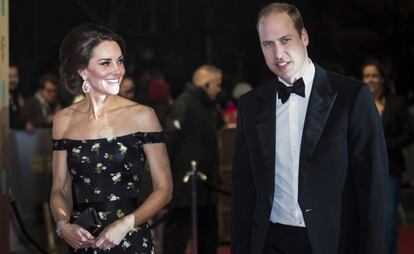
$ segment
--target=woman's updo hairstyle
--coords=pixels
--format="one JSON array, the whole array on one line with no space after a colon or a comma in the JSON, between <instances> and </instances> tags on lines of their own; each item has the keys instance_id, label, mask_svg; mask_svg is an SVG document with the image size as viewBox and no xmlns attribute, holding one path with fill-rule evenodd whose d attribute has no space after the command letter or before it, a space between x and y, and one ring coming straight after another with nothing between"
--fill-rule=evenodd
<instances>
[{"instance_id":1,"label":"woman's updo hairstyle","mask_svg":"<svg viewBox=\"0 0 414 254\"><path fill-rule=\"evenodd\" d=\"M93 50L96 46L105 41L115 41L119 46L123 55L125 56L125 47L123 39L118 35L112 31L104 27L95 24L87 23L74 28L66 35L60 47L59 55L60 59L60 67L59 72L61 81L68 89L71 93L76 94L82 93L82 88L83 78L79 75L79 71L86 68L92 56Z\"/></svg>"}]
</instances>

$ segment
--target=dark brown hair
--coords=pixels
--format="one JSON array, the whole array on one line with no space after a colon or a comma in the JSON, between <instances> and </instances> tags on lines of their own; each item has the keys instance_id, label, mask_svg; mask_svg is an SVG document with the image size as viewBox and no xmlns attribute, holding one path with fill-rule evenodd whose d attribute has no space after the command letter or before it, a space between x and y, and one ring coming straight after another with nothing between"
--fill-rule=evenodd
<instances>
[{"instance_id":1,"label":"dark brown hair","mask_svg":"<svg viewBox=\"0 0 414 254\"><path fill-rule=\"evenodd\" d=\"M267 16L273 13L282 13L286 12L293 22L296 29L300 37L301 35L302 29L304 28L304 24L303 19L300 12L299 11L294 5L285 3L272 3L263 8L258 15L256 28L259 29L259 25L262 18Z\"/></svg>"},{"instance_id":2,"label":"dark brown hair","mask_svg":"<svg viewBox=\"0 0 414 254\"><path fill-rule=\"evenodd\" d=\"M75 94L81 93L81 88L83 80L79 73L79 71L87 67L90 59L92 56L93 49L101 43L105 41L115 41L119 46L123 55L125 56L125 45L123 39L115 33L107 28L95 24L87 23L74 28L66 35L60 47L60 67L59 71L61 82L67 87L69 91Z\"/></svg>"}]
</instances>

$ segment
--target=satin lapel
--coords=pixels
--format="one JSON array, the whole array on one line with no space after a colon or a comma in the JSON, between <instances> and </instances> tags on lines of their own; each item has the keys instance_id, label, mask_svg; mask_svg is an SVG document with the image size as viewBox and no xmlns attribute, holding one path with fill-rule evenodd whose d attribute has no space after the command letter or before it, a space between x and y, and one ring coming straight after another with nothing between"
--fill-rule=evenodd
<instances>
[{"instance_id":1,"label":"satin lapel","mask_svg":"<svg viewBox=\"0 0 414 254\"><path fill-rule=\"evenodd\" d=\"M275 137L276 97L276 84L272 83L267 85L260 92L257 97L256 120L256 127L261 150L263 158L264 170L264 176L266 180L266 185L268 188L269 198L271 203L272 203L274 191L275 160Z\"/></svg>"},{"instance_id":2,"label":"satin lapel","mask_svg":"<svg viewBox=\"0 0 414 254\"><path fill-rule=\"evenodd\" d=\"M332 91L327 73L324 69L315 64L315 75L312 89L308 105L302 137L300 157L300 170L307 169L311 162L312 154L319 140L335 100L337 93Z\"/></svg>"}]
</instances>

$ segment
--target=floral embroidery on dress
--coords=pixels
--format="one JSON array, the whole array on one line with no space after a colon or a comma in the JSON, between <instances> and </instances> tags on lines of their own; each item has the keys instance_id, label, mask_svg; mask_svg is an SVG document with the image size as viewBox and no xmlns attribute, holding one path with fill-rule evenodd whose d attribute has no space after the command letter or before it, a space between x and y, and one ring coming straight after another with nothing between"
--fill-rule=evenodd
<instances>
[{"instance_id":1,"label":"floral embroidery on dress","mask_svg":"<svg viewBox=\"0 0 414 254\"><path fill-rule=\"evenodd\" d=\"M125 238L122 243L122 247L125 251L125 249L130 247L131 245L130 241L129 243Z\"/></svg>"},{"instance_id":2,"label":"floral embroidery on dress","mask_svg":"<svg viewBox=\"0 0 414 254\"><path fill-rule=\"evenodd\" d=\"M104 170L106 170L106 166L105 166L101 163L97 163L95 169L95 173L99 174Z\"/></svg>"},{"instance_id":3,"label":"floral embroidery on dress","mask_svg":"<svg viewBox=\"0 0 414 254\"><path fill-rule=\"evenodd\" d=\"M82 178L84 183L89 185L91 183L91 179L87 177L81 176L80 175L81 180Z\"/></svg>"},{"instance_id":4,"label":"floral embroidery on dress","mask_svg":"<svg viewBox=\"0 0 414 254\"><path fill-rule=\"evenodd\" d=\"M98 214L100 218L100 219L105 220L107 220L108 215L111 214L111 211L107 211L103 212L105 211L101 211L99 212L98 213Z\"/></svg>"},{"instance_id":5,"label":"floral embroidery on dress","mask_svg":"<svg viewBox=\"0 0 414 254\"><path fill-rule=\"evenodd\" d=\"M80 162L90 164L90 160L89 157L85 156L83 156L82 159L82 161Z\"/></svg>"},{"instance_id":6,"label":"floral embroidery on dress","mask_svg":"<svg viewBox=\"0 0 414 254\"><path fill-rule=\"evenodd\" d=\"M132 234L137 232L141 229L140 228L139 226L136 226L132 228L128 233L129 235L133 235Z\"/></svg>"},{"instance_id":7,"label":"floral embroidery on dress","mask_svg":"<svg viewBox=\"0 0 414 254\"><path fill-rule=\"evenodd\" d=\"M143 241L142 246L144 247L148 247L148 238L143 238Z\"/></svg>"},{"instance_id":8,"label":"floral embroidery on dress","mask_svg":"<svg viewBox=\"0 0 414 254\"><path fill-rule=\"evenodd\" d=\"M100 144L99 143L95 143L91 148L91 151L97 152L96 153L98 157L99 155Z\"/></svg>"},{"instance_id":9,"label":"floral embroidery on dress","mask_svg":"<svg viewBox=\"0 0 414 254\"><path fill-rule=\"evenodd\" d=\"M119 219L124 217L125 215L125 213L120 209L118 209L117 212L117 216Z\"/></svg>"},{"instance_id":10,"label":"floral embroidery on dress","mask_svg":"<svg viewBox=\"0 0 414 254\"><path fill-rule=\"evenodd\" d=\"M112 176L112 180L114 184L120 183L121 181L121 173L119 172L115 173L111 173L110 175Z\"/></svg>"},{"instance_id":11,"label":"floral embroidery on dress","mask_svg":"<svg viewBox=\"0 0 414 254\"><path fill-rule=\"evenodd\" d=\"M74 148L72 150L72 155L76 157L79 157L80 155L81 150L79 150L83 147L82 146L78 146L80 147Z\"/></svg>"},{"instance_id":12,"label":"floral embroidery on dress","mask_svg":"<svg viewBox=\"0 0 414 254\"><path fill-rule=\"evenodd\" d=\"M108 161L113 161L113 155L111 155L107 153L105 153L104 158L110 160Z\"/></svg>"},{"instance_id":13,"label":"floral embroidery on dress","mask_svg":"<svg viewBox=\"0 0 414 254\"><path fill-rule=\"evenodd\" d=\"M118 142L117 144L119 145L119 150L121 153L121 155L125 155L127 151L127 147L122 144L123 143Z\"/></svg>"},{"instance_id":14,"label":"floral embroidery on dress","mask_svg":"<svg viewBox=\"0 0 414 254\"><path fill-rule=\"evenodd\" d=\"M110 196L108 196L109 201L115 201L121 199L119 197L113 194L110 194Z\"/></svg>"},{"instance_id":15,"label":"floral embroidery on dress","mask_svg":"<svg viewBox=\"0 0 414 254\"><path fill-rule=\"evenodd\" d=\"M127 186L126 188L129 189L134 189L135 187L133 182L129 182L128 181Z\"/></svg>"}]
</instances>

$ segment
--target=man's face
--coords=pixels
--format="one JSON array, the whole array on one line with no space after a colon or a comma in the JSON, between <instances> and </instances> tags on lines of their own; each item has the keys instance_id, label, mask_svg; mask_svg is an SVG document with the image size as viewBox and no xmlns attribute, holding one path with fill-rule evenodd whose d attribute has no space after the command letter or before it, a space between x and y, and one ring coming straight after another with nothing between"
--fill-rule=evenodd
<instances>
[{"instance_id":1,"label":"man's face","mask_svg":"<svg viewBox=\"0 0 414 254\"><path fill-rule=\"evenodd\" d=\"M278 76L287 82L292 83L303 74L308 58L307 51L307 47L309 40L306 30L302 29L301 34L298 33L291 18L284 12L282 13L272 13L267 16L261 18L258 30L261 47L266 63L269 69Z\"/></svg>"},{"instance_id":2,"label":"man's face","mask_svg":"<svg viewBox=\"0 0 414 254\"><path fill-rule=\"evenodd\" d=\"M45 85L41 93L46 102L50 104L55 102L57 98L57 86L54 84L48 81Z\"/></svg>"},{"instance_id":3,"label":"man's face","mask_svg":"<svg viewBox=\"0 0 414 254\"><path fill-rule=\"evenodd\" d=\"M213 78L208 82L208 86L206 89L206 91L209 97L212 101L216 99L217 96L221 91L222 75L220 74L214 74Z\"/></svg>"},{"instance_id":4,"label":"man's face","mask_svg":"<svg viewBox=\"0 0 414 254\"><path fill-rule=\"evenodd\" d=\"M13 90L17 88L19 80L19 76L17 67L13 66L10 66L9 71L9 80L10 90Z\"/></svg>"}]
</instances>

